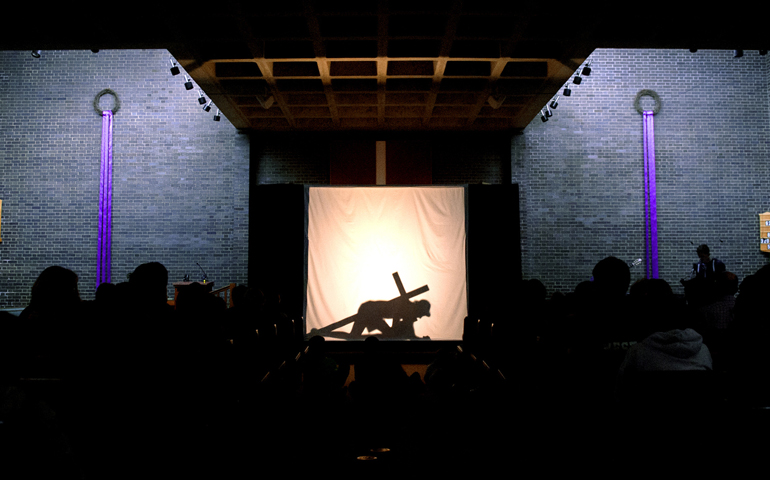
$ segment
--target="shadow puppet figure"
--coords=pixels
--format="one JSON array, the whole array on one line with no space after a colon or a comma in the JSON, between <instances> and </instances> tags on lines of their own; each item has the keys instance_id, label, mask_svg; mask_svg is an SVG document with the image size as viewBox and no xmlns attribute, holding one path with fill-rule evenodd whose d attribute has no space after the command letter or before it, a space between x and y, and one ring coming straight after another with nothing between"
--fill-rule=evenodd
<instances>
[{"instance_id":1,"label":"shadow puppet figure","mask_svg":"<svg viewBox=\"0 0 770 480\"><path fill-rule=\"evenodd\" d=\"M353 326L349 338L361 338L365 328L369 333L379 329L382 338L395 339L417 339L414 328L414 323L421 317L430 316L430 303L426 300L412 302L402 297L387 301L367 301L360 306L357 314L354 318ZM392 326L387 325L386 318L393 320Z\"/></svg>"}]
</instances>

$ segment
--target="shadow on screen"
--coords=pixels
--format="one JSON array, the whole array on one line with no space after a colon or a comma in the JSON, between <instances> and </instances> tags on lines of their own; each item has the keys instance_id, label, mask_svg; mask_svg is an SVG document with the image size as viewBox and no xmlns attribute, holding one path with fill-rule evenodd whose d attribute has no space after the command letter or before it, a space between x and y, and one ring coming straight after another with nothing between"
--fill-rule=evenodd
<instances>
[{"instance_id":1,"label":"shadow on screen","mask_svg":"<svg viewBox=\"0 0 770 480\"><path fill-rule=\"evenodd\" d=\"M430 304L427 300L411 301L400 297L387 301L366 301L359 308L358 313L320 329L313 329L310 335L322 335L330 337L353 340L365 338L376 334L383 339L417 339L414 328L414 323L424 317L430 317ZM350 333L334 331L351 323L353 324ZM388 323L385 319L391 319L392 323ZM420 339L429 339L427 336Z\"/></svg>"}]
</instances>

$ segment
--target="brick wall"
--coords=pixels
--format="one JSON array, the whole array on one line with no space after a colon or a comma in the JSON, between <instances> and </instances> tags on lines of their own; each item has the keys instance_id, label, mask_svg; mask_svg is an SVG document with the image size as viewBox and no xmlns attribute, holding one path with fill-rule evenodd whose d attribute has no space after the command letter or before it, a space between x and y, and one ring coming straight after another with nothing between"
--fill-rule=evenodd
<instances>
[{"instance_id":1,"label":"brick wall","mask_svg":"<svg viewBox=\"0 0 770 480\"><path fill-rule=\"evenodd\" d=\"M120 281L139 263L158 259L169 268L172 282L188 273L197 278L197 260L217 283L247 282L248 182L287 183L325 184L329 182L328 135L241 135L224 118L216 124L197 104L197 91L184 91L182 77L171 77L166 51L55 51L35 60L26 52L0 52L0 198L4 199L0 251L0 307L25 305L32 282L44 267L58 263L79 273L84 298L92 295L95 273L99 152L101 120L90 103L102 88L111 88L120 94L121 109L115 117L114 281ZM564 98L546 124L537 116L522 134L511 138L511 165L500 147L506 136L472 134L431 137L434 184L506 183L508 174L520 186L523 271L526 278L540 278L550 290L569 291L589 277L596 262L610 254L629 261L645 255L644 227L642 121L632 102L640 89L654 89L662 99L662 110L655 118L659 227L660 274L680 293L679 279L687 275L697 243L706 243L741 279L768 262L758 247L758 213L770 209L764 183L768 183L769 59L751 51L735 60L731 51L629 50L598 50L591 55L593 73ZM644 275L640 267L633 278Z\"/></svg>"},{"instance_id":2,"label":"brick wall","mask_svg":"<svg viewBox=\"0 0 770 480\"><path fill-rule=\"evenodd\" d=\"M95 54L89 51L46 51L36 60L27 51L0 51L0 198L3 202L0 254L0 307L26 306L33 281L44 268L57 263L78 273L82 298L92 298L95 286L101 128L101 118L92 105L95 94L108 87L120 97L120 110L114 115L113 283L126 280L126 275L142 262L160 261L168 268L171 281L178 281L187 273L199 278L198 261L216 284L247 281L247 254L249 143L223 116L221 122L213 122L214 111L205 114L197 100L197 90L185 91L183 75L171 76L168 52L161 50L103 50ZM113 98L104 96L101 105L110 106Z\"/></svg>"},{"instance_id":3,"label":"brick wall","mask_svg":"<svg viewBox=\"0 0 770 480\"><path fill-rule=\"evenodd\" d=\"M733 51L641 50L601 49L591 55L593 73L574 88L571 98L562 96L552 118L544 124L538 115L512 143L512 180L521 186L522 249L524 277L541 279L550 290L570 291L581 281L588 279L597 261L611 254L627 261L645 256L644 222L642 117L634 108L634 97L642 88L657 91L663 107L654 118L657 172L659 265L660 275L682 294L679 280L687 275L696 257L695 248L700 242L710 244L712 255L721 259L742 279L767 263L767 255L760 252L758 244L758 213L770 209L767 186L770 180L768 165L768 58L747 50L743 58L733 58ZM640 266L633 271L633 280L645 276ZM652 99L644 96L643 108L651 108Z\"/></svg>"}]
</instances>

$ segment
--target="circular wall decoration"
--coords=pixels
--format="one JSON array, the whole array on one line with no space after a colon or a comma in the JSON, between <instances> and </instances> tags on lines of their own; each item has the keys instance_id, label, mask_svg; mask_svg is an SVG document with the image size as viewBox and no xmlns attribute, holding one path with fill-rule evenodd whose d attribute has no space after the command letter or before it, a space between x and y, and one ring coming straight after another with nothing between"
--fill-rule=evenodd
<instances>
[{"instance_id":1,"label":"circular wall decoration","mask_svg":"<svg viewBox=\"0 0 770 480\"><path fill-rule=\"evenodd\" d=\"M660 98L656 92L652 90L645 89L638 92L635 98L634 105L639 114L643 114L644 110L641 108L640 101L641 97L645 96L649 96L653 98L655 102L655 105L653 109L653 114L659 113L661 106L661 102Z\"/></svg>"},{"instance_id":2,"label":"circular wall decoration","mask_svg":"<svg viewBox=\"0 0 770 480\"><path fill-rule=\"evenodd\" d=\"M109 89L102 89L96 96L93 102L94 109L101 115L104 110L99 106L99 102L102 96L107 95L112 95L115 100L115 104L112 110L113 114L117 113L120 107L120 103L118 95L113 90Z\"/></svg>"}]
</instances>

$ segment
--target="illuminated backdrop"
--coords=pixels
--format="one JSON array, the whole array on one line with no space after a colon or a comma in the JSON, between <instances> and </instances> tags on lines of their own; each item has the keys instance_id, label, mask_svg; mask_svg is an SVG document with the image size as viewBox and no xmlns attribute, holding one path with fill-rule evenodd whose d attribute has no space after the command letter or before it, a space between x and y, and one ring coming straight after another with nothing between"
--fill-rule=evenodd
<instances>
[{"instance_id":1,"label":"illuminated backdrop","mask_svg":"<svg viewBox=\"0 0 770 480\"><path fill-rule=\"evenodd\" d=\"M310 187L308 194L306 333L355 315L362 303L372 300L390 300L400 295L392 274L397 271L407 293L427 284L429 290L410 300L429 300L431 316L421 318L414 326L417 338L429 337L433 340L456 340L462 338L463 320L467 314L465 200L465 189L460 187ZM339 330L349 332L352 325L348 324Z\"/></svg>"}]
</instances>

